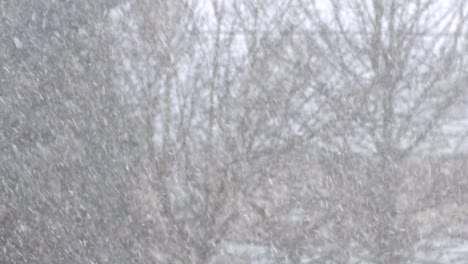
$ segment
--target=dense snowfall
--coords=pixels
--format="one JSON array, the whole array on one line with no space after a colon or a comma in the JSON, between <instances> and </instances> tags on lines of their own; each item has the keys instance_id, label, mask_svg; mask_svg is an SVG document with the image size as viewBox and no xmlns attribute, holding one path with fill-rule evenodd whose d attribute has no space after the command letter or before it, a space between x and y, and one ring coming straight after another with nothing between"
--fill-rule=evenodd
<instances>
[{"instance_id":1,"label":"dense snowfall","mask_svg":"<svg viewBox=\"0 0 468 264\"><path fill-rule=\"evenodd\" d=\"M346 0L33 0L0 0L0 263L210 263L468 263L468 93L467 50L468 2L463 0Z\"/></svg>"}]
</instances>

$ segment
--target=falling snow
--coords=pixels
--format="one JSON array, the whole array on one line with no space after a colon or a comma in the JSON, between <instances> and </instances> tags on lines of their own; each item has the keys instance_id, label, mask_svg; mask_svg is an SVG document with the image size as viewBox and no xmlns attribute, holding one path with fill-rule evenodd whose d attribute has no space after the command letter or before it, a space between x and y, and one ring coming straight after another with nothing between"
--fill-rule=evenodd
<instances>
[{"instance_id":1,"label":"falling snow","mask_svg":"<svg viewBox=\"0 0 468 264\"><path fill-rule=\"evenodd\" d=\"M0 0L0 241L0 263L188 263L193 264L254 263L468 263L468 143L467 2L457 0L385 1L223 0L183 1L153 0L82 0L66 1L44 0Z\"/></svg>"}]
</instances>

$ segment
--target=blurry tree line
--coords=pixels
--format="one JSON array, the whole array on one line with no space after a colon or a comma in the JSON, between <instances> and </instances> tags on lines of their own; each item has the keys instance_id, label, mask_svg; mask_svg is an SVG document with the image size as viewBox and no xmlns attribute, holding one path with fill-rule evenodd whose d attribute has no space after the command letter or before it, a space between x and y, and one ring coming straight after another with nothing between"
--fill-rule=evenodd
<instances>
[{"instance_id":1,"label":"blurry tree line","mask_svg":"<svg viewBox=\"0 0 468 264\"><path fill-rule=\"evenodd\" d=\"M446 230L441 223L439 233L424 232L420 217L428 210L447 205L460 207L466 204L466 167L461 154L441 154L438 145L446 139L444 125L453 123L466 103L466 1L454 0L448 5L436 0L398 1L357 0L349 1L261 0L219 1L163 0L67 1L0 1L1 12L0 125L0 247L0 262L11 263L217 263L241 261L241 256L227 256L228 243L263 247L269 263L298 263L309 258L313 263L415 263L421 241ZM463 130L450 135L463 144Z\"/></svg>"}]
</instances>

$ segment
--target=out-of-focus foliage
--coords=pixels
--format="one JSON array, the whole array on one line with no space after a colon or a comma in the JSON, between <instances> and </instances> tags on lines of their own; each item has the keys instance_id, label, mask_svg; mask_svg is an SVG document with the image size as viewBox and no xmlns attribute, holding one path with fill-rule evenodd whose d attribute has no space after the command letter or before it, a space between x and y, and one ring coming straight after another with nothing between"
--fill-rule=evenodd
<instances>
[{"instance_id":1,"label":"out-of-focus foliage","mask_svg":"<svg viewBox=\"0 0 468 264\"><path fill-rule=\"evenodd\" d=\"M96 1L1 1L1 40L0 143L0 223L0 262L5 263L128 263L135 259L139 251L132 251L129 244L136 236L130 227L132 220L130 199L136 180L127 170L134 151L131 144L132 128L125 123L122 94L115 89L113 65L109 62L112 40L104 22L104 11L111 7L110 2Z\"/></svg>"}]
</instances>

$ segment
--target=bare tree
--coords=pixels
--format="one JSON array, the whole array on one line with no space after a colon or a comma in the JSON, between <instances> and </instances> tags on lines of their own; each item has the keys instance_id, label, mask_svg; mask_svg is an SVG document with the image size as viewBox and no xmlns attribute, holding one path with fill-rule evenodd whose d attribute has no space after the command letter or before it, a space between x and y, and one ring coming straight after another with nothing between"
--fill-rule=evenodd
<instances>
[{"instance_id":1,"label":"bare tree","mask_svg":"<svg viewBox=\"0 0 468 264\"><path fill-rule=\"evenodd\" d=\"M212 1L210 5L213 15L205 17L191 2L157 3L135 2L114 11L114 18L119 21L119 11L131 14L129 21L121 21L121 58L127 68L123 68L124 86L128 87L130 101L146 132L142 132L146 147L142 149L146 179L141 182L145 187L142 195L152 212L155 219L154 226L164 234L155 242L160 251L166 253L166 259L178 259L183 262L189 259L197 263L205 263L219 250L221 242L229 240L247 244L253 234L252 215L266 216L255 202L255 195L269 176L261 171L267 166L276 165L268 161L279 153L285 154L298 147L301 143L312 139L324 124L307 119L319 113L316 108L307 108L315 94L306 88L305 79L292 74L298 66L273 56L298 45L283 35L289 33L289 21L292 1L284 1L284 6L272 13L270 8L273 3L240 1L227 4L222 1ZM268 239L260 242L268 244Z\"/></svg>"},{"instance_id":2,"label":"bare tree","mask_svg":"<svg viewBox=\"0 0 468 264\"><path fill-rule=\"evenodd\" d=\"M401 263L407 258L414 242L409 212L398 212L397 201L401 185L407 175L401 165L402 161L419 149L427 148L431 138L437 135L453 108L461 104L460 99L466 96L463 52L466 21L466 7L464 1L456 1L446 6L437 1L416 1L412 2L398 1L349 1L345 3L338 1L329 1L322 7L301 1L310 28L304 28L306 39L324 55L320 61L331 73L331 81L327 82L321 92L326 98L334 117L340 120L335 135L328 144L338 146L341 153L372 153L377 158L359 171L361 175L346 181L363 182L361 187L354 191L351 199L357 201L360 215L370 213L366 222L370 228L357 227L355 235L360 233L365 239L355 239L373 255L372 260L382 263ZM347 159L342 162L335 153L325 167L335 169L329 172L341 178L351 174ZM351 206L347 212L354 210Z\"/></svg>"}]
</instances>

